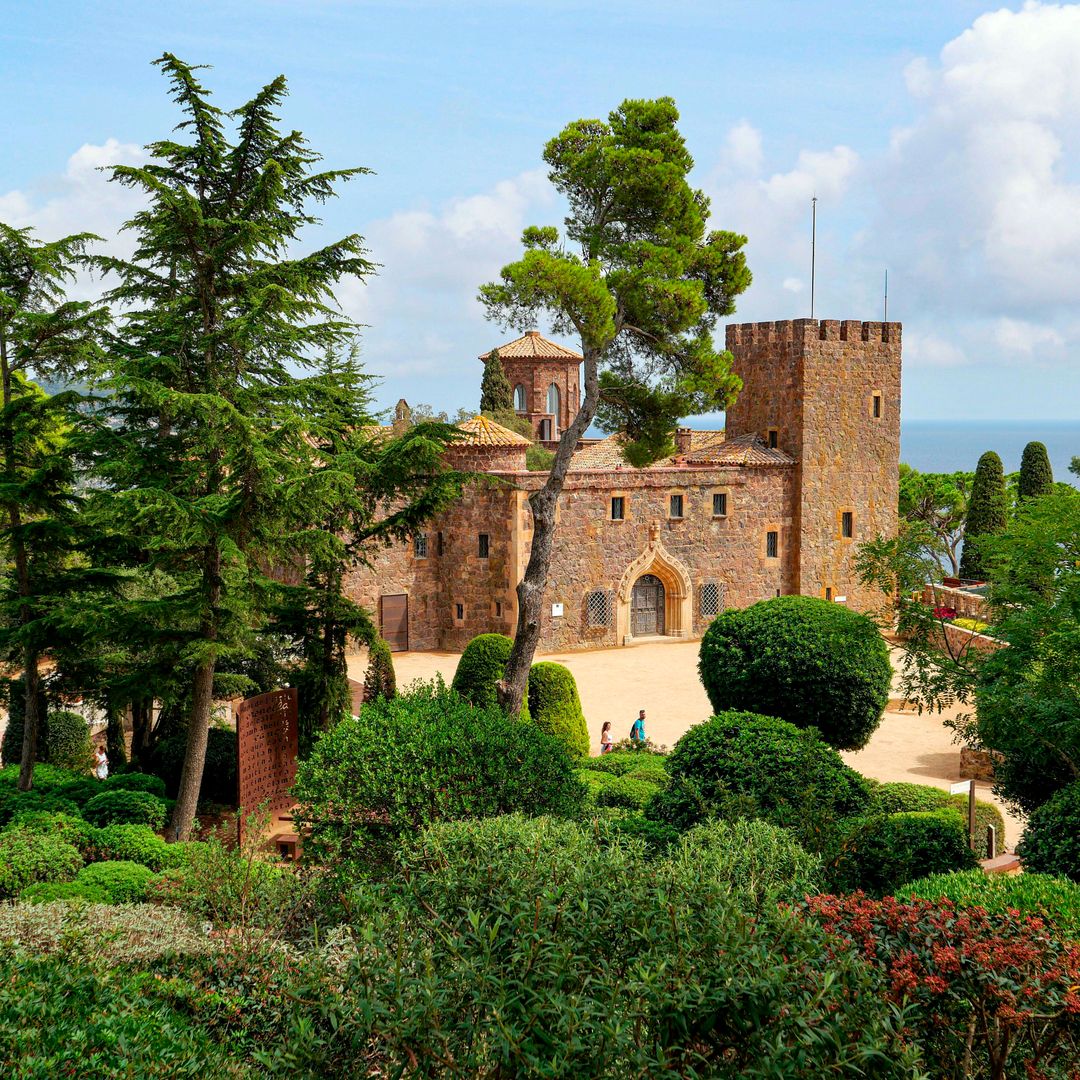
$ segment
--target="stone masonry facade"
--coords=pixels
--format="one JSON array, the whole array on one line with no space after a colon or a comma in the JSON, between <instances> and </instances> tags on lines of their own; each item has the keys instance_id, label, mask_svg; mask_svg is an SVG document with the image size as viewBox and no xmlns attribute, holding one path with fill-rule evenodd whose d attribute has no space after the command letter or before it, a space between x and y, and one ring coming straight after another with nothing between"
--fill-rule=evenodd
<instances>
[{"instance_id":1,"label":"stone masonry facade","mask_svg":"<svg viewBox=\"0 0 1080 1080\"><path fill-rule=\"evenodd\" d=\"M892 535L897 525L901 344L901 324L796 320L728 326L726 343L745 386L727 415L726 433L679 431L676 455L640 470L622 462L617 435L577 451L559 503L557 528L542 627L541 650L549 652L623 645L654 635L699 638L718 611L785 594L817 595L863 611L874 599L860 588L851 565L857 545L877 534ZM448 452L453 465L488 474L410 544L385 549L349 577L349 594L379 616L386 596L407 607L407 633L392 648L460 650L476 633L515 631L517 585L527 564L532 524L527 495L541 486L545 476L525 469L526 440L481 417L462 425L465 437ZM504 359L512 383L524 380L527 357ZM535 387L552 378L549 359L537 356ZM577 377L563 361L562 386L577 389Z\"/></svg>"}]
</instances>

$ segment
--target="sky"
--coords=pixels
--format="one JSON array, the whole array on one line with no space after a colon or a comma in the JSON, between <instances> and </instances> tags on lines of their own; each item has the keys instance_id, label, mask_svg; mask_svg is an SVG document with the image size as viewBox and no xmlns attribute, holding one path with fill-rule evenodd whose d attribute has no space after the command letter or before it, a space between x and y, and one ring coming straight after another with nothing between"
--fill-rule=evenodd
<instances>
[{"instance_id":1,"label":"sky","mask_svg":"<svg viewBox=\"0 0 1080 1080\"><path fill-rule=\"evenodd\" d=\"M349 231L362 233L380 270L367 281L343 281L337 296L346 313L364 325L360 351L386 408L400 397L453 411L478 401L481 353L518 334L485 321L475 290L518 255L524 225L561 224L562 210L541 164L542 145L572 119L605 116L625 98L673 96L695 167L691 180L712 198L712 226L744 233L753 280L731 321L797 318L810 314L810 197L818 196L816 315L822 318L882 319L883 277L888 269L890 318L904 322L903 415L910 419L1080 419L1080 5L1031 3L1001 7L962 0L879 3L807 0L456 2L336 0L189 0L168 4L129 0L0 0L0 132L0 221L35 227L45 239L84 229L100 234L107 250L129 250L119 226L137 207L132 194L107 182L101 166L145 160L144 144L166 136L179 118L151 61L165 51L213 68L203 76L221 107L239 106L280 72L290 80L282 123L302 131L330 167L367 166L375 172L346 184L303 243L313 248Z\"/></svg>"}]
</instances>

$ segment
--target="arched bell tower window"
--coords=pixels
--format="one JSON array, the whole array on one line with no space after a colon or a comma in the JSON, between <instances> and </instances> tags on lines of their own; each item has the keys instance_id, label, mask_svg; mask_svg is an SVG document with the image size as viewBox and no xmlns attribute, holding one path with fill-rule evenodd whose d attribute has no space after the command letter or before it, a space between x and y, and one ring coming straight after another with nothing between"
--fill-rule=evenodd
<instances>
[{"instance_id":1,"label":"arched bell tower window","mask_svg":"<svg viewBox=\"0 0 1080 1080\"><path fill-rule=\"evenodd\" d=\"M517 384L514 390L514 408L517 413L527 413L527 394L526 387L522 384Z\"/></svg>"},{"instance_id":2,"label":"arched bell tower window","mask_svg":"<svg viewBox=\"0 0 1080 1080\"><path fill-rule=\"evenodd\" d=\"M558 386L553 383L549 387L547 393L547 406L546 411L555 417L557 425L560 413L560 398Z\"/></svg>"}]
</instances>

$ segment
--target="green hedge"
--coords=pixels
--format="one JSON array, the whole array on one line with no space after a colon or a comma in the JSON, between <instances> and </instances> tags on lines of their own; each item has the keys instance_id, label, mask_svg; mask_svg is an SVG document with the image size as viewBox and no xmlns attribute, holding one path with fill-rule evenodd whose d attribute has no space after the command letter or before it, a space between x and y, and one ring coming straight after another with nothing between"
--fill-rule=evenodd
<instances>
[{"instance_id":1,"label":"green hedge","mask_svg":"<svg viewBox=\"0 0 1080 1080\"><path fill-rule=\"evenodd\" d=\"M137 772L125 772L113 773L99 784L103 790L119 789L145 791L161 798L166 798L167 794L165 782L161 777L149 773Z\"/></svg>"},{"instance_id":2,"label":"green hedge","mask_svg":"<svg viewBox=\"0 0 1080 1080\"><path fill-rule=\"evenodd\" d=\"M144 900L148 883L155 873L149 868L134 861L108 860L87 865L79 871L74 880L74 884L93 889L99 889L105 892L108 903L135 903Z\"/></svg>"},{"instance_id":3,"label":"green hedge","mask_svg":"<svg viewBox=\"0 0 1080 1080\"><path fill-rule=\"evenodd\" d=\"M186 857L185 845L169 844L146 825L132 824L112 824L94 830L91 839L91 852L94 860L115 860L136 862L158 872L184 863Z\"/></svg>"},{"instance_id":4,"label":"green hedge","mask_svg":"<svg viewBox=\"0 0 1080 1080\"><path fill-rule=\"evenodd\" d=\"M590 741L574 676L565 666L551 662L540 662L532 666L529 677L528 692L529 712L534 723L544 731L562 741L573 758L583 758L589 755Z\"/></svg>"},{"instance_id":5,"label":"green hedge","mask_svg":"<svg viewBox=\"0 0 1080 1080\"><path fill-rule=\"evenodd\" d=\"M968 796L962 793L954 795L933 786L904 782L887 782L874 787L875 802L884 813L893 813L911 811L930 811L951 808L961 815L965 839L967 835L968 809ZM975 852L976 858L987 858L986 829L991 825L996 831L998 851L1004 850L1005 826L1001 812L995 804L976 799Z\"/></svg>"},{"instance_id":6,"label":"green hedge","mask_svg":"<svg viewBox=\"0 0 1080 1080\"><path fill-rule=\"evenodd\" d=\"M55 836L76 847L84 857L91 853L98 830L79 815L41 810L23 810L17 812L5 830L20 828L41 834Z\"/></svg>"},{"instance_id":7,"label":"green hedge","mask_svg":"<svg viewBox=\"0 0 1080 1080\"><path fill-rule=\"evenodd\" d=\"M76 901L94 904L106 904L111 902L108 894L103 887L82 882L72 881L45 881L29 886L19 894L19 900L29 904L51 903L59 901Z\"/></svg>"},{"instance_id":8,"label":"green hedge","mask_svg":"<svg viewBox=\"0 0 1080 1080\"><path fill-rule=\"evenodd\" d=\"M1080 782L1074 782L1058 792L1031 813L1017 850L1027 869L1080 882Z\"/></svg>"},{"instance_id":9,"label":"green hedge","mask_svg":"<svg viewBox=\"0 0 1080 1080\"><path fill-rule=\"evenodd\" d=\"M644 809L656 795L663 790L660 785L644 779L638 779L628 775L614 777L611 783L601 788L596 797L597 806L621 807L634 810Z\"/></svg>"},{"instance_id":10,"label":"green hedge","mask_svg":"<svg viewBox=\"0 0 1080 1080\"><path fill-rule=\"evenodd\" d=\"M72 879L83 865L83 858L78 849L57 835L38 832L29 829L8 827L0 835L0 900L14 898L28 886L43 881L64 881Z\"/></svg>"},{"instance_id":11,"label":"green hedge","mask_svg":"<svg viewBox=\"0 0 1080 1080\"><path fill-rule=\"evenodd\" d=\"M762 601L744 609L727 609L711 623L700 644L699 674L715 712L746 710L777 717L798 727L816 727L826 742L838 749L850 750L864 747L879 724L888 699L892 673L887 647L874 621L843 606L812 597L788 596Z\"/></svg>"},{"instance_id":12,"label":"green hedge","mask_svg":"<svg viewBox=\"0 0 1080 1080\"><path fill-rule=\"evenodd\" d=\"M468 643L460 656L451 687L463 700L479 708L486 708L498 705L497 684L503 677L513 643L512 639L502 634L482 634L475 637ZM519 717L523 720L529 719L528 687Z\"/></svg>"},{"instance_id":13,"label":"green hedge","mask_svg":"<svg viewBox=\"0 0 1080 1080\"><path fill-rule=\"evenodd\" d=\"M652 768L655 763L664 764L667 759L667 755L644 750L619 750L595 757L591 757L581 763L581 767L589 770L620 775L646 767Z\"/></svg>"},{"instance_id":14,"label":"green hedge","mask_svg":"<svg viewBox=\"0 0 1080 1080\"><path fill-rule=\"evenodd\" d=\"M93 761L93 750L90 738L90 729L84 717L72 711L57 710L48 712L45 734L44 758L50 764L80 772L90 771Z\"/></svg>"},{"instance_id":15,"label":"green hedge","mask_svg":"<svg viewBox=\"0 0 1080 1080\"><path fill-rule=\"evenodd\" d=\"M83 808L83 816L94 825L103 826L118 824L146 825L159 830L165 824L167 805L164 800L146 791L135 791L124 789L115 789L102 792L89 800Z\"/></svg>"}]
</instances>

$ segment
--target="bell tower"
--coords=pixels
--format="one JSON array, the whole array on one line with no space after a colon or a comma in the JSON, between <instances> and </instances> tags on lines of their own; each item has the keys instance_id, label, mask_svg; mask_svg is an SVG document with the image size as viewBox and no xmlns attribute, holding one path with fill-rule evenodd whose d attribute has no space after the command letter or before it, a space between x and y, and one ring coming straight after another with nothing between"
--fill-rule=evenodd
<instances>
[{"instance_id":1,"label":"bell tower","mask_svg":"<svg viewBox=\"0 0 1080 1080\"><path fill-rule=\"evenodd\" d=\"M515 413L529 421L539 442L549 448L553 448L580 408L580 375L581 355L570 349L544 338L538 331L529 330L522 337L497 347L507 377L512 387ZM485 360L490 353L483 353L479 359Z\"/></svg>"}]
</instances>

